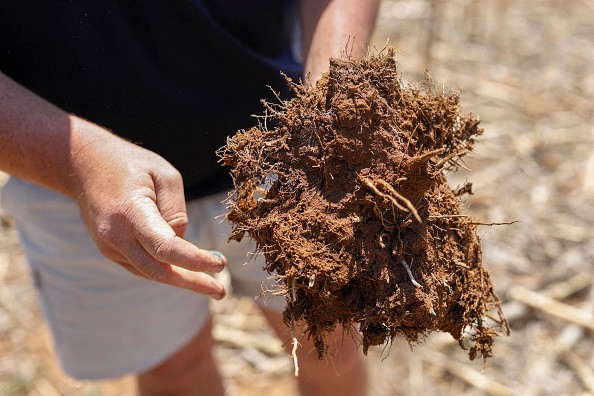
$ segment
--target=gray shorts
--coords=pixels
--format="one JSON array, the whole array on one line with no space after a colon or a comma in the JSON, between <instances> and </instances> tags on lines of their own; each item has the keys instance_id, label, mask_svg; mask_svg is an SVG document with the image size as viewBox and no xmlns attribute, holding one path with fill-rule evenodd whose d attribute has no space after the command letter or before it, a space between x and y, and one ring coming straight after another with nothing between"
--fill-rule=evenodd
<instances>
[{"instance_id":1,"label":"gray shorts","mask_svg":"<svg viewBox=\"0 0 594 396\"><path fill-rule=\"evenodd\" d=\"M133 275L100 254L82 220L75 202L62 195L16 178L11 178L3 188L0 198L4 211L14 217L39 295L43 313L52 333L55 347L64 370L77 379L105 379L144 371L156 365L174 353L191 339L209 317L209 299L195 293L150 281ZM189 202L187 206L189 221L186 238L201 248L221 251L227 258L233 293L253 298L261 294L262 289L274 288L274 281L263 270L263 258L260 254L253 258L254 244L246 239L240 244L234 241L227 243L230 225L223 215L226 210L221 201L228 195L225 193ZM268 297L256 300L266 304L268 308L281 310L285 299Z\"/></svg>"}]
</instances>

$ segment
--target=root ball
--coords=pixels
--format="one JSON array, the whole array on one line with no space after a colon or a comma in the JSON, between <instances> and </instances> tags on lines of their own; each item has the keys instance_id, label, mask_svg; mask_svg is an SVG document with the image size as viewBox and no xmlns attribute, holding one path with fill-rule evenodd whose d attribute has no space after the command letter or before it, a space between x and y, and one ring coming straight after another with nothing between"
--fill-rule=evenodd
<instances>
[{"instance_id":1,"label":"root ball","mask_svg":"<svg viewBox=\"0 0 594 396\"><path fill-rule=\"evenodd\" d=\"M508 330L488 274L482 265L481 248L474 221L461 213L460 196L470 191L469 185L453 190L447 183L445 172L455 170L461 158L472 149L476 137L482 133L477 117L459 112L459 92L437 92L429 81L417 86L404 86L392 51L384 53L361 60L332 59L329 72L313 87L288 82L296 95L291 100L265 104L267 116L259 127L236 133L219 152L223 163L231 168L236 190L229 200L230 212L227 217L235 224L232 239L241 240L246 234L254 239L266 259L266 270L277 277L288 300L283 319L290 326L303 324L309 337L313 339L320 359L328 352L324 336L339 324L360 331L364 352L401 334L408 342L417 342L424 334L434 331L449 332L457 341L469 340L471 357L491 357L493 340L497 332L485 319L488 311L494 310L503 330Z\"/></svg>"}]
</instances>

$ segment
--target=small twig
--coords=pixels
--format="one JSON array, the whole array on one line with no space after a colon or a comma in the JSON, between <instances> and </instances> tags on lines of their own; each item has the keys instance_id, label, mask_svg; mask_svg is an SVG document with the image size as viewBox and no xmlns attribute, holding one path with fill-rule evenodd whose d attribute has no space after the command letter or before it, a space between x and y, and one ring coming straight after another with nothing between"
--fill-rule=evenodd
<instances>
[{"instance_id":1,"label":"small twig","mask_svg":"<svg viewBox=\"0 0 594 396\"><path fill-rule=\"evenodd\" d=\"M562 300L573 294L578 292L592 285L592 279L582 273L578 273L570 278L560 281L554 283L545 289L543 290L544 294L551 298L558 300Z\"/></svg>"},{"instance_id":2,"label":"small twig","mask_svg":"<svg viewBox=\"0 0 594 396\"><path fill-rule=\"evenodd\" d=\"M299 369L298 360L296 352L299 344L294 334L294 330L292 330L292 342L293 346L291 355L292 355L293 360L294 364L294 376L297 377L299 376Z\"/></svg>"},{"instance_id":3,"label":"small twig","mask_svg":"<svg viewBox=\"0 0 594 396\"><path fill-rule=\"evenodd\" d=\"M487 223L475 221L471 221L465 222L465 224L476 225L492 226L503 225L512 225L516 223L517 223L521 222L517 220L516 221L506 222L497 222ZM430 214L429 219L451 218L470 218L470 216L466 215L431 215Z\"/></svg>"},{"instance_id":4,"label":"small twig","mask_svg":"<svg viewBox=\"0 0 594 396\"><path fill-rule=\"evenodd\" d=\"M429 217L430 219L445 218L469 218L469 216L467 215L430 215Z\"/></svg>"},{"instance_id":5,"label":"small twig","mask_svg":"<svg viewBox=\"0 0 594 396\"><path fill-rule=\"evenodd\" d=\"M558 301L563 300L569 296L582 290L592 285L592 281L589 277L585 277L582 273L579 273L563 281L557 282L546 288L540 290L541 293L548 297ZM503 305L502 310L506 312L506 316L509 321L513 321L523 317L528 311L528 305L513 300Z\"/></svg>"},{"instance_id":6,"label":"small twig","mask_svg":"<svg viewBox=\"0 0 594 396\"><path fill-rule=\"evenodd\" d=\"M404 266L409 277L414 286L418 287L422 287L422 285L417 282L414 278L412 272L410 268L404 259L402 261L403 266Z\"/></svg>"},{"instance_id":7,"label":"small twig","mask_svg":"<svg viewBox=\"0 0 594 396\"><path fill-rule=\"evenodd\" d=\"M508 225L512 225L516 223L517 223L521 222L517 220L516 221L506 222L499 222L487 223L471 221L472 222L467 222L466 224L474 225L491 226Z\"/></svg>"},{"instance_id":8,"label":"small twig","mask_svg":"<svg viewBox=\"0 0 594 396\"><path fill-rule=\"evenodd\" d=\"M470 182L466 182L462 185L457 187L453 192L455 196L459 197L465 194L473 195L472 188L472 183Z\"/></svg>"},{"instance_id":9,"label":"small twig","mask_svg":"<svg viewBox=\"0 0 594 396\"><path fill-rule=\"evenodd\" d=\"M272 336L264 336L261 334L253 334L241 329L233 328L229 326L220 324L215 324L213 328L213 337L217 342L227 344L239 348L252 347L268 355L273 356L283 351L282 343L276 338Z\"/></svg>"}]
</instances>

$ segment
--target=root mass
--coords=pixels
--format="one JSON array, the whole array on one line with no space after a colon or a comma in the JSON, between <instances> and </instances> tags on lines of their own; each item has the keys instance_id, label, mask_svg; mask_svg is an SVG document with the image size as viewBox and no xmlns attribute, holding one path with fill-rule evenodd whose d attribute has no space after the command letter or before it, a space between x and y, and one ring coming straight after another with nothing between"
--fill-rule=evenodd
<instances>
[{"instance_id":1,"label":"root mass","mask_svg":"<svg viewBox=\"0 0 594 396\"><path fill-rule=\"evenodd\" d=\"M398 71L393 49L361 60L332 59L329 71L313 88L288 81L296 97L276 104L265 103L267 115L259 127L237 132L219 152L223 163L231 168L236 190L229 200L229 219L235 224L231 239L241 240L246 234L254 239L266 259L266 270L277 277L288 300L283 319L288 326L304 325L307 335L313 339L320 359L329 351L324 336L338 325L360 332L364 351L401 335L411 343L418 342L427 332L438 331L450 333L463 347L468 340L470 358L491 356L494 337L499 331L508 329L488 273L482 265L481 248L474 221L461 213L460 196L471 192L470 183L455 189L448 185L445 173L456 169L482 132L477 117L459 112L459 92L437 92L429 81L417 86L405 86ZM492 326L485 317L490 311L500 325Z\"/></svg>"}]
</instances>

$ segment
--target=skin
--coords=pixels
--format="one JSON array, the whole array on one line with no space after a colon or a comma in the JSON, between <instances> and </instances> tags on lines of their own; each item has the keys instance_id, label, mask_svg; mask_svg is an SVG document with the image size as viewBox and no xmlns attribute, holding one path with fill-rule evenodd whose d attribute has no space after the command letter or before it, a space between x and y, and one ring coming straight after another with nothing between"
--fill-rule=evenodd
<instances>
[{"instance_id":1,"label":"skin","mask_svg":"<svg viewBox=\"0 0 594 396\"><path fill-rule=\"evenodd\" d=\"M102 254L136 274L156 281L187 289L221 299L225 294L224 286L204 272L220 272L225 266L224 260L182 239L187 222L182 180L178 171L160 156L122 139L101 127L65 112L0 73L0 170L58 191L76 200L82 216Z\"/></svg>"},{"instance_id":2,"label":"skin","mask_svg":"<svg viewBox=\"0 0 594 396\"><path fill-rule=\"evenodd\" d=\"M97 246L103 255L139 276L220 299L225 296L226 291L220 283L206 273L220 272L226 264L225 260L182 239L187 223L182 179L178 171L160 156L118 137L102 127L63 111L0 73L0 170L59 192L75 200ZM352 59L363 56L375 22L379 0L300 0L300 11L306 75L314 82L328 69L330 57L339 56L346 47ZM212 340L209 321L187 345L156 367L138 375L138 387L140 395L224 395L222 382L211 352ZM314 346L304 340L299 350L300 366L299 388L302 395L364 395L368 376L355 345L345 337L340 376L334 368L318 361L308 354ZM290 341L278 312L264 311L266 318L289 348Z\"/></svg>"},{"instance_id":3,"label":"skin","mask_svg":"<svg viewBox=\"0 0 594 396\"><path fill-rule=\"evenodd\" d=\"M335 0L331 1L311 0L300 0L301 25L305 65L305 75L310 77L312 82L316 82L329 67L329 58L334 57L339 57L344 54L356 59L361 58L365 55L377 16L379 5L379 0L367 0L363 1L349 0Z\"/></svg>"}]
</instances>

